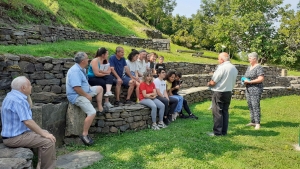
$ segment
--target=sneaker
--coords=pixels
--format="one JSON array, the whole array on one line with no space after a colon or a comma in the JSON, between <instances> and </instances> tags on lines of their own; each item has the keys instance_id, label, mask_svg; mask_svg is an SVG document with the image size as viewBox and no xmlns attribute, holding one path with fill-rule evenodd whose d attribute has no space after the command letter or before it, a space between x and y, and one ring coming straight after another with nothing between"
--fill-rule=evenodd
<instances>
[{"instance_id":1,"label":"sneaker","mask_svg":"<svg viewBox=\"0 0 300 169\"><path fill-rule=\"evenodd\" d=\"M256 124L255 126L255 130L259 130L260 128L260 124Z\"/></svg>"},{"instance_id":2,"label":"sneaker","mask_svg":"<svg viewBox=\"0 0 300 169\"><path fill-rule=\"evenodd\" d=\"M114 93L113 95L111 91L108 92L107 91L104 95L104 97L114 97Z\"/></svg>"},{"instance_id":3,"label":"sneaker","mask_svg":"<svg viewBox=\"0 0 300 169\"><path fill-rule=\"evenodd\" d=\"M169 119L168 118L164 118L163 121L165 125L169 125L170 123Z\"/></svg>"},{"instance_id":4,"label":"sneaker","mask_svg":"<svg viewBox=\"0 0 300 169\"><path fill-rule=\"evenodd\" d=\"M249 123L245 126L256 126L256 124L254 123Z\"/></svg>"},{"instance_id":5,"label":"sneaker","mask_svg":"<svg viewBox=\"0 0 300 169\"><path fill-rule=\"evenodd\" d=\"M157 127L158 126L160 128L166 128L167 126L162 122L163 123L158 123Z\"/></svg>"},{"instance_id":6,"label":"sneaker","mask_svg":"<svg viewBox=\"0 0 300 169\"><path fill-rule=\"evenodd\" d=\"M139 99L138 100L137 98L136 103L139 103Z\"/></svg>"},{"instance_id":7,"label":"sneaker","mask_svg":"<svg viewBox=\"0 0 300 169\"><path fill-rule=\"evenodd\" d=\"M113 108L114 106L109 102L105 102L104 105L105 106L109 109L109 108Z\"/></svg>"},{"instance_id":8,"label":"sneaker","mask_svg":"<svg viewBox=\"0 0 300 169\"><path fill-rule=\"evenodd\" d=\"M167 118L168 118L169 122L172 122L172 115L170 113Z\"/></svg>"},{"instance_id":9,"label":"sneaker","mask_svg":"<svg viewBox=\"0 0 300 169\"><path fill-rule=\"evenodd\" d=\"M93 144L94 142L88 135L86 136L81 135L80 138L85 145L89 146Z\"/></svg>"},{"instance_id":10,"label":"sneaker","mask_svg":"<svg viewBox=\"0 0 300 169\"><path fill-rule=\"evenodd\" d=\"M154 130L160 130L160 129L157 124L152 124L151 128Z\"/></svg>"},{"instance_id":11,"label":"sneaker","mask_svg":"<svg viewBox=\"0 0 300 169\"><path fill-rule=\"evenodd\" d=\"M189 114L189 118L196 119L197 121L198 117L193 114L191 114L190 116Z\"/></svg>"},{"instance_id":12,"label":"sneaker","mask_svg":"<svg viewBox=\"0 0 300 169\"><path fill-rule=\"evenodd\" d=\"M190 117L188 116L187 116L181 113L180 115L179 113L179 118L185 119Z\"/></svg>"},{"instance_id":13,"label":"sneaker","mask_svg":"<svg viewBox=\"0 0 300 169\"><path fill-rule=\"evenodd\" d=\"M124 104L129 105L131 105L135 103L130 100L126 100L124 103Z\"/></svg>"},{"instance_id":14,"label":"sneaker","mask_svg":"<svg viewBox=\"0 0 300 169\"><path fill-rule=\"evenodd\" d=\"M103 110L102 112L98 111L96 113L97 116L101 116L104 115L105 111Z\"/></svg>"},{"instance_id":15,"label":"sneaker","mask_svg":"<svg viewBox=\"0 0 300 169\"><path fill-rule=\"evenodd\" d=\"M122 103L119 101L115 101L114 104L114 106L119 107L117 106L122 106Z\"/></svg>"}]
</instances>

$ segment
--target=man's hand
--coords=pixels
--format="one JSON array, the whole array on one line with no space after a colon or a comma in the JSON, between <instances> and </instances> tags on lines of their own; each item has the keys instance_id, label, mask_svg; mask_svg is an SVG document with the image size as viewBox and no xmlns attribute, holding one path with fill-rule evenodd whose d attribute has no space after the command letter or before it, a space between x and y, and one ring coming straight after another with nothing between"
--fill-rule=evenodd
<instances>
[{"instance_id":1,"label":"man's hand","mask_svg":"<svg viewBox=\"0 0 300 169\"><path fill-rule=\"evenodd\" d=\"M85 95L85 96L88 100L92 101L92 97L88 94Z\"/></svg>"},{"instance_id":2,"label":"man's hand","mask_svg":"<svg viewBox=\"0 0 300 169\"><path fill-rule=\"evenodd\" d=\"M56 142L56 138L51 134L50 133L46 133L42 136L51 140L51 142L55 142L54 143Z\"/></svg>"},{"instance_id":3,"label":"man's hand","mask_svg":"<svg viewBox=\"0 0 300 169\"><path fill-rule=\"evenodd\" d=\"M121 78L118 78L117 81L119 84L122 84L123 82Z\"/></svg>"},{"instance_id":4,"label":"man's hand","mask_svg":"<svg viewBox=\"0 0 300 169\"><path fill-rule=\"evenodd\" d=\"M180 85L177 85L173 88L178 89L180 88Z\"/></svg>"}]
</instances>

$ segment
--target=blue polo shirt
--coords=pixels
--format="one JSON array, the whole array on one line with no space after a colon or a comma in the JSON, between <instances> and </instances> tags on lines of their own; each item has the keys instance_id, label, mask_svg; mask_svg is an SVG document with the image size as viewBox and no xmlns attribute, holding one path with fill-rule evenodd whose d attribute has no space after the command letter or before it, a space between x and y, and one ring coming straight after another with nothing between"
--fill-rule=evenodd
<instances>
[{"instance_id":1,"label":"blue polo shirt","mask_svg":"<svg viewBox=\"0 0 300 169\"><path fill-rule=\"evenodd\" d=\"M119 59L121 60L119 60L117 59L116 55L112 55L111 57L110 55L109 62L111 67L114 67L114 69L120 78L122 78L124 73L124 67L127 66L125 59L123 57Z\"/></svg>"},{"instance_id":2,"label":"blue polo shirt","mask_svg":"<svg viewBox=\"0 0 300 169\"><path fill-rule=\"evenodd\" d=\"M2 137L14 137L19 135L25 132L31 130L22 122L28 120L32 120L32 112L30 108L30 106L27 100L27 96L20 92L21 91L15 90L13 89L12 91L8 93L4 100L2 104L1 113L2 127L2 131L1 133Z\"/></svg>"},{"instance_id":3,"label":"blue polo shirt","mask_svg":"<svg viewBox=\"0 0 300 169\"><path fill-rule=\"evenodd\" d=\"M79 64L76 63L68 70L66 80L66 92L68 100L73 104L75 103L76 99L79 95L74 89L74 87L80 86L83 90L83 91L87 93L91 92L90 86L87 79L86 73L86 69L82 68L81 68Z\"/></svg>"}]
</instances>

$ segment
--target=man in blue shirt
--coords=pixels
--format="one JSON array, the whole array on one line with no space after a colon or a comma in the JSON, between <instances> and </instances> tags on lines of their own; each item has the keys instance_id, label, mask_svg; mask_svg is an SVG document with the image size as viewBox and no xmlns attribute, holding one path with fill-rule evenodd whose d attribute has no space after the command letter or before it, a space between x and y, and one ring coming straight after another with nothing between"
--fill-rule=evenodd
<instances>
[{"instance_id":1,"label":"man in blue shirt","mask_svg":"<svg viewBox=\"0 0 300 169\"><path fill-rule=\"evenodd\" d=\"M86 69L84 68L88 66L88 57L86 53L82 52L78 52L75 56L74 60L75 64L68 70L66 80L66 91L67 97L69 101L82 109L87 115L84 122L83 131L82 136L80 136L81 140L87 145L93 145L93 140L88 134L89 129L96 115L96 111L91 103L92 97L96 96L96 98L98 109L97 114L103 114L102 100L103 90L102 86L95 86L91 87L88 82L86 74Z\"/></svg>"},{"instance_id":2,"label":"man in blue shirt","mask_svg":"<svg viewBox=\"0 0 300 169\"><path fill-rule=\"evenodd\" d=\"M115 105L118 106L120 105L120 93L121 87L122 85L128 87L128 91L126 99L125 104L132 104L132 101L130 101L130 98L132 94L136 83L135 84L135 79L131 74L129 69L124 58L124 49L121 47L117 47L116 50L116 54L111 56L110 55L109 62L112 69L113 70L111 70L114 77L114 82L113 84L117 87L115 88L116 100ZM125 76L125 72L126 74L130 77Z\"/></svg>"},{"instance_id":3,"label":"man in blue shirt","mask_svg":"<svg viewBox=\"0 0 300 169\"><path fill-rule=\"evenodd\" d=\"M30 96L32 87L30 82L25 76L21 76L16 78L12 81L11 86L12 90L7 95L4 100L2 104L1 112L2 126L2 130L1 134L3 141L4 145L15 148L16 147L38 148L39 159L38 160L37 168L41 168L54 169L56 165L56 155L55 144L56 140L54 136L47 131L40 128L32 118L32 113L31 109L32 103Z\"/></svg>"}]
</instances>

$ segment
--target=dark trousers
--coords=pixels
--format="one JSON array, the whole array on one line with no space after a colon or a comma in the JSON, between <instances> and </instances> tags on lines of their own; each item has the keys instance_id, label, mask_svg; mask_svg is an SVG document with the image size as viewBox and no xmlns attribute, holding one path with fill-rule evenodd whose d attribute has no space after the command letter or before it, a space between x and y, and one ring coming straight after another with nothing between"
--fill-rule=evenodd
<instances>
[{"instance_id":1,"label":"dark trousers","mask_svg":"<svg viewBox=\"0 0 300 169\"><path fill-rule=\"evenodd\" d=\"M226 135L227 133L228 127L229 115L228 111L231 99L232 92L231 91L227 92L218 92L214 91L212 97L212 108L214 125L213 130L215 135Z\"/></svg>"},{"instance_id":2,"label":"dark trousers","mask_svg":"<svg viewBox=\"0 0 300 169\"><path fill-rule=\"evenodd\" d=\"M164 116L167 116L174 113L176 107L178 103L178 100L175 98L170 98L169 96L169 102L168 99L160 96L155 97L162 102L165 106L165 109Z\"/></svg>"},{"instance_id":3,"label":"dark trousers","mask_svg":"<svg viewBox=\"0 0 300 169\"><path fill-rule=\"evenodd\" d=\"M103 89L106 90L106 84L111 84L112 86L113 82L113 76L111 75L105 75L107 76L97 77L90 77L88 80L89 84L92 86L102 86Z\"/></svg>"},{"instance_id":4,"label":"dark trousers","mask_svg":"<svg viewBox=\"0 0 300 169\"><path fill-rule=\"evenodd\" d=\"M190 115L193 113L191 112L186 100L183 98L183 107L186 112ZM175 95L180 95L177 93L172 93ZM183 114L182 109L180 113Z\"/></svg>"}]
</instances>

